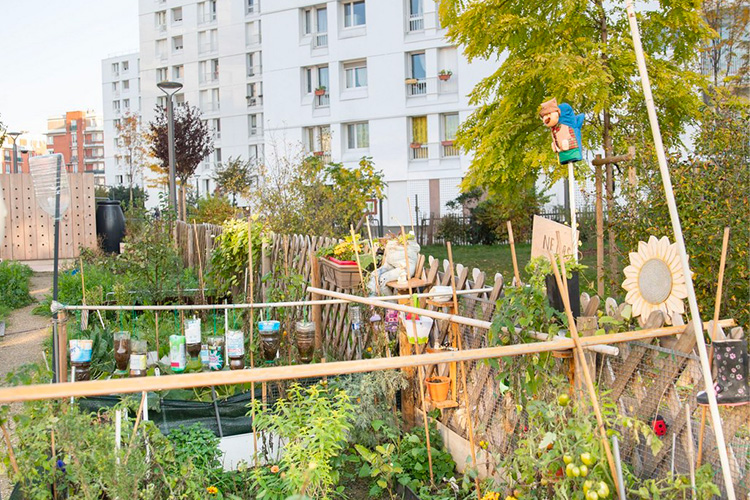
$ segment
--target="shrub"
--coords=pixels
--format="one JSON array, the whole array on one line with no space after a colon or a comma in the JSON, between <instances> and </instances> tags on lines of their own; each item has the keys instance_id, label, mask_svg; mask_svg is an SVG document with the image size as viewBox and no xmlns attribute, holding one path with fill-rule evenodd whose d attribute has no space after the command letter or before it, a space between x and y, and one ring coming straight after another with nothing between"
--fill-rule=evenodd
<instances>
[{"instance_id":1,"label":"shrub","mask_svg":"<svg viewBox=\"0 0 750 500\"><path fill-rule=\"evenodd\" d=\"M218 447L219 443L219 438L215 436L213 432L201 424L197 423L190 426L181 425L177 428L171 430L167 437L174 447L174 454L175 458L178 463L184 463L191 462L198 470L211 473L221 466L221 452Z\"/></svg>"},{"instance_id":2,"label":"shrub","mask_svg":"<svg viewBox=\"0 0 750 500\"><path fill-rule=\"evenodd\" d=\"M234 206L226 196L206 196L197 199L195 207L188 207L188 218L190 222L221 225L227 220L236 218L242 212Z\"/></svg>"},{"instance_id":3,"label":"shrub","mask_svg":"<svg viewBox=\"0 0 750 500\"><path fill-rule=\"evenodd\" d=\"M30 267L20 263L11 261L0 262L0 305L13 309L23 307L34 301L29 292L29 280L33 273Z\"/></svg>"},{"instance_id":4,"label":"shrub","mask_svg":"<svg viewBox=\"0 0 750 500\"><path fill-rule=\"evenodd\" d=\"M462 224L461 219L457 214L447 214L441 218L437 228L437 236L445 241L448 241L457 244L468 242L469 236L470 225Z\"/></svg>"},{"instance_id":5,"label":"shrub","mask_svg":"<svg viewBox=\"0 0 750 500\"><path fill-rule=\"evenodd\" d=\"M212 255L209 275L213 285L219 293L231 292L235 294L241 291L244 286L244 280L249 263L248 222L245 220L231 219L224 222L222 233L216 237L215 245ZM260 261L262 241L261 235L263 230L262 224L258 223L255 216L253 227L253 266L255 271L260 268Z\"/></svg>"}]
</instances>

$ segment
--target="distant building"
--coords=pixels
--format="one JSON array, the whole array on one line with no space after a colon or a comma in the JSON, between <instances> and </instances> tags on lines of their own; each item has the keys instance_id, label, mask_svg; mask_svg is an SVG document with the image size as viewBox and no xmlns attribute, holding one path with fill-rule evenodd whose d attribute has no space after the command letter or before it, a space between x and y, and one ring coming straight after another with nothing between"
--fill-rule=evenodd
<instances>
[{"instance_id":1,"label":"distant building","mask_svg":"<svg viewBox=\"0 0 750 500\"><path fill-rule=\"evenodd\" d=\"M47 145L49 153L61 153L69 172L73 173L80 172L90 173L95 176L95 185L105 185L104 170L104 137L101 117L96 115L91 111L70 111L60 116L48 118Z\"/></svg>"},{"instance_id":2,"label":"distant building","mask_svg":"<svg viewBox=\"0 0 750 500\"><path fill-rule=\"evenodd\" d=\"M118 129L124 117L130 114L135 115L140 115L140 97L139 52L110 57L102 61L102 78L104 149L104 165L106 185L111 186L126 186L130 185L129 173L122 152L120 151L121 143L118 133ZM143 180L140 176L133 180L134 185L143 186Z\"/></svg>"},{"instance_id":3,"label":"distant building","mask_svg":"<svg viewBox=\"0 0 750 500\"><path fill-rule=\"evenodd\" d=\"M47 138L43 135L39 134L23 133L16 140L17 161L18 171L22 173L29 173L29 158L36 156L47 154ZM11 137L6 136L5 141L0 147L0 156L2 163L2 168L0 168L0 173L13 173L13 141Z\"/></svg>"}]
</instances>

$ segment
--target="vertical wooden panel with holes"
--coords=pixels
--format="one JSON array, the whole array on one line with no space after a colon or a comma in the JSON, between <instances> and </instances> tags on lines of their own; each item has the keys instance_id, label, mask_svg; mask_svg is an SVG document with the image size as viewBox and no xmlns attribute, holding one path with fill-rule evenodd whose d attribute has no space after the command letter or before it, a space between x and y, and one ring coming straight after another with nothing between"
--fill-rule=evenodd
<instances>
[{"instance_id":1,"label":"vertical wooden panel with holes","mask_svg":"<svg viewBox=\"0 0 750 500\"><path fill-rule=\"evenodd\" d=\"M36 236L36 222L35 213L37 209L36 197L34 191L33 182L30 174L22 174L20 178L22 185L23 213L23 230L25 242L24 249L24 260L36 260L39 258L38 243Z\"/></svg>"},{"instance_id":2,"label":"vertical wooden panel with holes","mask_svg":"<svg viewBox=\"0 0 750 500\"><path fill-rule=\"evenodd\" d=\"M11 225L10 235L13 248L13 256L14 260L25 260L25 241L23 227L23 185L21 175L15 174L11 176L10 187L10 196L9 205Z\"/></svg>"},{"instance_id":3,"label":"vertical wooden panel with holes","mask_svg":"<svg viewBox=\"0 0 750 500\"><path fill-rule=\"evenodd\" d=\"M88 175L84 177L81 201L81 208L83 215L83 219L84 237L82 245L88 248L95 248L97 244L96 230L95 203L95 180L93 175Z\"/></svg>"},{"instance_id":4,"label":"vertical wooden panel with holes","mask_svg":"<svg viewBox=\"0 0 750 500\"><path fill-rule=\"evenodd\" d=\"M4 220L0 220L0 224L4 224L4 236L2 241L0 241L0 259L9 260L13 258L11 238L11 221L10 212L11 208L10 195L10 175L0 175L0 188L7 212L6 216Z\"/></svg>"},{"instance_id":5,"label":"vertical wooden panel with holes","mask_svg":"<svg viewBox=\"0 0 750 500\"><path fill-rule=\"evenodd\" d=\"M72 256L78 255L80 246L82 244L83 208L81 205L82 185L83 178L78 176L71 176L69 180L70 182L70 207L68 211L70 216L71 244Z\"/></svg>"}]
</instances>

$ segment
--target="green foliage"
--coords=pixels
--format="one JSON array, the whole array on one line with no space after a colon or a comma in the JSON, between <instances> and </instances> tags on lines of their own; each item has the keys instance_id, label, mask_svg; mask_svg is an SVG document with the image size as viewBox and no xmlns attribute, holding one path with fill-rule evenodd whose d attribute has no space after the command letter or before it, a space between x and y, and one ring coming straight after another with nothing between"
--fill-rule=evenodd
<instances>
[{"instance_id":1,"label":"green foliage","mask_svg":"<svg viewBox=\"0 0 750 500\"><path fill-rule=\"evenodd\" d=\"M447 27L449 40L462 47L469 60L500 58L499 68L478 84L470 95L470 102L478 107L463 124L458 134L457 146L476 152L464 186L484 186L497 191L516 191L519 185L530 186L540 172L548 173L552 181L566 176L566 167L559 165L550 145L550 134L537 115L541 103L553 97L570 104L577 113L585 113L587 122L582 131L583 149L588 150L603 146L604 112L610 111L613 126L611 133L615 151L624 151L629 144L640 144L644 125L647 120L626 13L622 5L593 0L537 0L518 2L495 0L476 2L465 0L440 0L441 25ZM646 60L665 141L668 146L679 143L679 136L696 116L701 100L697 88L704 84L704 79L690 69L709 31L694 0L663 1L638 10L643 44L648 56ZM586 175L583 163L578 163L579 176Z\"/></svg>"},{"instance_id":2,"label":"green foliage","mask_svg":"<svg viewBox=\"0 0 750 500\"><path fill-rule=\"evenodd\" d=\"M393 484L393 480L396 475L403 472L403 468L395 460L396 446L392 443L388 443L384 445L375 445L374 452L359 444L355 445L356 450L366 462L360 470L360 476L372 478L374 482L371 487L369 493L371 497L379 496L383 491L387 491L389 498L394 500Z\"/></svg>"},{"instance_id":3,"label":"green foliage","mask_svg":"<svg viewBox=\"0 0 750 500\"><path fill-rule=\"evenodd\" d=\"M731 228L721 307L721 317L733 317L742 325L747 325L750 320L750 297L747 284L750 280L750 226L747 222L747 215L750 211L750 128L750 105L733 99L717 90L714 96L714 107L705 107L702 126L695 139L695 152L686 157L674 156L668 158L673 187L688 254L700 310L705 314L713 314L724 227ZM667 235L673 241L673 233L659 171L652 167L654 161L639 171L639 189L627 193L628 204L620 209L614 227L622 247L628 251L635 251L639 241L646 241L650 235Z\"/></svg>"},{"instance_id":4,"label":"green foliage","mask_svg":"<svg viewBox=\"0 0 750 500\"><path fill-rule=\"evenodd\" d=\"M133 200L132 204L130 203L131 187L124 185L120 185L118 186L113 186L108 189L106 196L113 200L117 200L121 202L122 207L124 212L129 212L131 208L143 208L148 197L148 193L141 187L136 185L132 185L132 192Z\"/></svg>"},{"instance_id":5,"label":"green foliage","mask_svg":"<svg viewBox=\"0 0 750 500\"><path fill-rule=\"evenodd\" d=\"M251 203L271 230L280 234L311 234L334 237L348 236L350 224L355 224L364 216L368 200L383 198L385 185L382 172L376 170L371 158L363 157L356 168L348 168L336 163L326 164L317 156L304 157L290 153L282 159L279 153L271 153L268 165L259 166L258 176L263 181L252 188L250 194Z\"/></svg>"},{"instance_id":6,"label":"green foliage","mask_svg":"<svg viewBox=\"0 0 750 500\"><path fill-rule=\"evenodd\" d=\"M222 162L215 168L214 177L220 192L231 195L231 204L236 207L236 200L237 196L244 197L248 195L256 177L256 169L253 161L249 160L243 160L239 157L229 157L226 162Z\"/></svg>"},{"instance_id":7,"label":"green foliage","mask_svg":"<svg viewBox=\"0 0 750 500\"><path fill-rule=\"evenodd\" d=\"M215 436L213 432L201 424L197 423L190 426L181 425L177 428L171 430L167 437L173 446L175 458L178 463L184 463L191 462L199 470L211 474L217 469L221 467L221 452L218 447L219 443L219 438Z\"/></svg>"},{"instance_id":8,"label":"green foliage","mask_svg":"<svg viewBox=\"0 0 750 500\"><path fill-rule=\"evenodd\" d=\"M402 484L408 486L414 490L419 490L421 486L430 483L429 462L424 429L420 424L410 433L404 435L399 444L398 460L404 472L398 475L398 481ZM432 460L432 465L435 483L440 484L452 476L455 470L456 465L451 455L443 447L442 438L432 420L429 425Z\"/></svg>"},{"instance_id":9,"label":"green foliage","mask_svg":"<svg viewBox=\"0 0 750 500\"><path fill-rule=\"evenodd\" d=\"M268 494L263 497L263 491L279 491L289 495L303 491L313 498L328 499L339 478L339 471L332 466L333 460L345 447L347 436L350 430L354 409L347 394L341 390L331 394L323 387L316 385L305 388L295 384L288 389L286 397L277 400L272 411L263 408L263 404L256 399L252 404L250 414L254 415L256 427L259 431L267 432L277 437L284 443L281 458L276 470L283 472L284 477L274 490L267 489L269 485L262 483L270 477L265 473L255 484L257 498L279 498Z\"/></svg>"},{"instance_id":10,"label":"green foliage","mask_svg":"<svg viewBox=\"0 0 750 500\"><path fill-rule=\"evenodd\" d=\"M16 309L28 305L34 301L29 292L29 282L33 273L30 267L24 264L17 262L7 260L0 263L0 304L10 309Z\"/></svg>"},{"instance_id":11,"label":"green foliage","mask_svg":"<svg viewBox=\"0 0 750 500\"><path fill-rule=\"evenodd\" d=\"M548 257L540 256L529 261L525 268L526 273L529 275L528 283L537 288L543 289L545 285L545 277L554 273L552 264ZM568 256L564 262L564 270L566 278L569 280L574 272L581 272L588 267L576 261L570 256ZM558 270L562 273L561 262L558 259Z\"/></svg>"},{"instance_id":12,"label":"green foliage","mask_svg":"<svg viewBox=\"0 0 750 500\"><path fill-rule=\"evenodd\" d=\"M248 268L249 260L248 222L243 220L231 219L224 222L222 232L216 239L211 261L209 276L214 286L219 293L231 292L238 293L244 285L244 278ZM257 216L252 226L253 260L253 271L259 270L261 252L263 225L257 222Z\"/></svg>"},{"instance_id":13,"label":"green foliage","mask_svg":"<svg viewBox=\"0 0 750 500\"><path fill-rule=\"evenodd\" d=\"M237 217L241 212L225 196L217 195L210 195L198 198L194 207L190 206L188 209L188 219L194 223L204 223L220 225L226 221Z\"/></svg>"},{"instance_id":14,"label":"green foliage","mask_svg":"<svg viewBox=\"0 0 750 500\"><path fill-rule=\"evenodd\" d=\"M713 483L714 473L710 464L705 464L696 470L695 476L696 488L695 496L692 496L692 488L689 477L684 475L669 476L662 479L649 479L629 489L629 493L635 498L651 500L684 500L692 497L698 500L709 500L718 497L721 493L717 485Z\"/></svg>"}]
</instances>

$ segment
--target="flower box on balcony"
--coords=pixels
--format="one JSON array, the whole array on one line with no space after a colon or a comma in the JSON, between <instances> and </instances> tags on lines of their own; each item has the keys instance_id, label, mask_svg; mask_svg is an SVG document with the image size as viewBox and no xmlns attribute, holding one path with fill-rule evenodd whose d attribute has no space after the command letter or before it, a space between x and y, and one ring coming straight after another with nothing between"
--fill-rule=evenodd
<instances>
[{"instance_id":1,"label":"flower box on balcony","mask_svg":"<svg viewBox=\"0 0 750 500\"><path fill-rule=\"evenodd\" d=\"M405 84L409 85L413 85L418 83L418 79L414 78L408 78L405 80Z\"/></svg>"},{"instance_id":2,"label":"flower box on balcony","mask_svg":"<svg viewBox=\"0 0 750 500\"><path fill-rule=\"evenodd\" d=\"M410 145L411 148L414 149L420 149L422 146L422 144L418 142L412 142Z\"/></svg>"},{"instance_id":3,"label":"flower box on balcony","mask_svg":"<svg viewBox=\"0 0 750 500\"><path fill-rule=\"evenodd\" d=\"M441 70L438 75L439 80L444 81L446 81L450 79L452 75L452 71L448 70Z\"/></svg>"},{"instance_id":4,"label":"flower box on balcony","mask_svg":"<svg viewBox=\"0 0 750 500\"><path fill-rule=\"evenodd\" d=\"M325 153L324 151L315 151L313 152L314 156L322 157Z\"/></svg>"},{"instance_id":5,"label":"flower box on balcony","mask_svg":"<svg viewBox=\"0 0 750 500\"><path fill-rule=\"evenodd\" d=\"M447 147L455 145L453 140L445 140L441 142L441 145Z\"/></svg>"},{"instance_id":6,"label":"flower box on balcony","mask_svg":"<svg viewBox=\"0 0 750 500\"><path fill-rule=\"evenodd\" d=\"M314 91L315 96L324 96L326 93L326 89L324 88L319 88Z\"/></svg>"}]
</instances>

